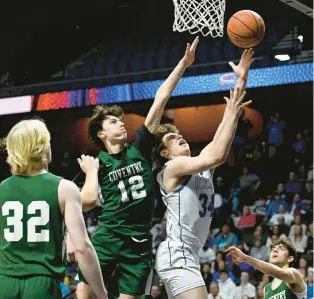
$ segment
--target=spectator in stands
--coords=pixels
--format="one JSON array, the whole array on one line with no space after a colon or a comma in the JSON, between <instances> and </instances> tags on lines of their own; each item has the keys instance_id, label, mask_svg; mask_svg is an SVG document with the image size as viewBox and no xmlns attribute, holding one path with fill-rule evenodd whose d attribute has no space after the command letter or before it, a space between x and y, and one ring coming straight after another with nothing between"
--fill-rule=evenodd
<instances>
[{"instance_id":1,"label":"spectator in stands","mask_svg":"<svg viewBox=\"0 0 314 299\"><path fill-rule=\"evenodd\" d=\"M89 236L92 236L96 229L96 226L94 225L94 221L92 217L88 217L87 220L87 229Z\"/></svg>"},{"instance_id":2,"label":"spectator in stands","mask_svg":"<svg viewBox=\"0 0 314 299\"><path fill-rule=\"evenodd\" d=\"M215 245L217 245L218 249L219 250L223 250L232 245L237 245L239 240L238 239L237 235L233 234L235 233L230 232L230 228L228 224L224 224L222 227L222 231L218 236L216 239Z\"/></svg>"},{"instance_id":3,"label":"spectator in stands","mask_svg":"<svg viewBox=\"0 0 314 299\"><path fill-rule=\"evenodd\" d=\"M209 247L207 243L205 243L205 244L201 250L199 254L199 258L200 264L209 263L215 260L216 259L216 255L213 249Z\"/></svg>"},{"instance_id":4,"label":"spectator in stands","mask_svg":"<svg viewBox=\"0 0 314 299\"><path fill-rule=\"evenodd\" d=\"M288 225L285 223L285 218L283 216L279 216L281 217L278 217L278 225L281 232L287 236L289 235L290 230L290 226L289 226L291 223Z\"/></svg>"},{"instance_id":5,"label":"spectator in stands","mask_svg":"<svg viewBox=\"0 0 314 299\"><path fill-rule=\"evenodd\" d=\"M267 261L268 259L268 248L264 245L262 245L260 240L256 240L252 248L251 247L250 256L251 256L255 258L260 260Z\"/></svg>"},{"instance_id":6,"label":"spectator in stands","mask_svg":"<svg viewBox=\"0 0 314 299\"><path fill-rule=\"evenodd\" d=\"M266 216L267 207L266 202L266 200L262 198L261 197L258 201L257 199L256 206L254 208L253 212L258 216L256 217L262 216Z\"/></svg>"},{"instance_id":7,"label":"spectator in stands","mask_svg":"<svg viewBox=\"0 0 314 299\"><path fill-rule=\"evenodd\" d=\"M280 229L278 225L274 225L272 229L272 233L270 237L268 237L266 244L267 247L269 247L273 241L279 239L287 241L288 239L288 238L285 234L281 233Z\"/></svg>"},{"instance_id":8,"label":"spectator in stands","mask_svg":"<svg viewBox=\"0 0 314 299\"><path fill-rule=\"evenodd\" d=\"M291 239L291 238L295 233L295 229L297 225L301 225L302 227L303 232L307 232L306 231L307 228L305 224L302 224L302 215L298 214L294 216L294 224L291 226L289 234L289 239Z\"/></svg>"},{"instance_id":9,"label":"spectator in stands","mask_svg":"<svg viewBox=\"0 0 314 299\"><path fill-rule=\"evenodd\" d=\"M285 187L286 192L289 193L297 193L301 192L301 185L296 179L295 171L294 173L292 170L289 174L289 178L286 182Z\"/></svg>"},{"instance_id":10,"label":"spectator in stands","mask_svg":"<svg viewBox=\"0 0 314 299\"><path fill-rule=\"evenodd\" d=\"M304 202L309 206L312 206L313 204L313 183L309 181L306 181L305 184L304 189L302 193L302 198L304 198Z\"/></svg>"},{"instance_id":11,"label":"spectator in stands","mask_svg":"<svg viewBox=\"0 0 314 299\"><path fill-rule=\"evenodd\" d=\"M297 253L304 253L307 246L307 235L302 230L302 226L300 225L296 225L295 231L294 235L291 236L291 242Z\"/></svg>"},{"instance_id":12,"label":"spectator in stands","mask_svg":"<svg viewBox=\"0 0 314 299\"><path fill-rule=\"evenodd\" d=\"M232 212L237 215L240 213L238 212L239 206L239 200L240 188L232 188L230 192L230 199L232 203Z\"/></svg>"},{"instance_id":13,"label":"spectator in stands","mask_svg":"<svg viewBox=\"0 0 314 299\"><path fill-rule=\"evenodd\" d=\"M295 157L293 161L293 164L291 168L292 168L298 178L304 178L305 176L305 166L303 162L304 159L300 159L303 157Z\"/></svg>"},{"instance_id":14,"label":"spectator in stands","mask_svg":"<svg viewBox=\"0 0 314 299\"><path fill-rule=\"evenodd\" d=\"M238 228L245 232L250 228L251 230L256 224L256 215L252 213L248 207L249 206L244 206L243 209L242 214L237 225Z\"/></svg>"},{"instance_id":15,"label":"spectator in stands","mask_svg":"<svg viewBox=\"0 0 314 299\"><path fill-rule=\"evenodd\" d=\"M280 204L279 207L279 213L272 216L269 221L271 226L274 225L278 225L279 223L278 218L284 218L284 223L288 224L286 225L291 225L291 223L294 219L294 217L286 211L285 206L282 204Z\"/></svg>"},{"instance_id":16,"label":"spectator in stands","mask_svg":"<svg viewBox=\"0 0 314 299\"><path fill-rule=\"evenodd\" d=\"M233 295L233 299L240 299L244 296L248 296L250 298L254 298L256 294L256 291L254 286L250 283L249 282L249 273L245 272L242 272L241 275L241 284L237 287L235 289Z\"/></svg>"},{"instance_id":17,"label":"spectator in stands","mask_svg":"<svg viewBox=\"0 0 314 299\"><path fill-rule=\"evenodd\" d=\"M208 299L215 299L217 295L218 296L219 296L223 299L227 299L226 295L222 293L219 291L219 287L217 283L215 282L211 282L209 286L209 290Z\"/></svg>"},{"instance_id":18,"label":"spectator in stands","mask_svg":"<svg viewBox=\"0 0 314 299\"><path fill-rule=\"evenodd\" d=\"M298 133L296 136L296 140L293 144L293 150L295 154L301 154L305 153L306 149L306 142L303 138L301 133Z\"/></svg>"},{"instance_id":19,"label":"spectator in stands","mask_svg":"<svg viewBox=\"0 0 314 299\"><path fill-rule=\"evenodd\" d=\"M313 299L313 271L309 271L306 278L307 290L307 298L309 299Z\"/></svg>"},{"instance_id":20,"label":"spectator in stands","mask_svg":"<svg viewBox=\"0 0 314 299\"><path fill-rule=\"evenodd\" d=\"M275 117L271 116L270 120L267 126L268 132L268 142L267 140L269 147L269 157L271 158L275 156L277 151L284 141L284 137L283 132L286 125L280 118L280 116L278 112Z\"/></svg>"},{"instance_id":21,"label":"spectator in stands","mask_svg":"<svg viewBox=\"0 0 314 299\"><path fill-rule=\"evenodd\" d=\"M245 118L245 110L243 109L238 121L238 126L235 134L234 141L233 146L234 144L235 155L236 161L239 165L244 160L246 143L247 142L249 130L253 128L253 124L249 120Z\"/></svg>"},{"instance_id":22,"label":"spectator in stands","mask_svg":"<svg viewBox=\"0 0 314 299\"><path fill-rule=\"evenodd\" d=\"M253 235L253 242L254 244L256 240L260 240L262 245L265 245L267 240L267 236L264 232L263 227L259 225L259 226L256 227Z\"/></svg>"},{"instance_id":23,"label":"spectator in stands","mask_svg":"<svg viewBox=\"0 0 314 299\"><path fill-rule=\"evenodd\" d=\"M308 225L307 233L308 239L308 244L306 250L306 251L308 254L312 254L313 252L313 221L312 223Z\"/></svg>"},{"instance_id":24,"label":"spectator in stands","mask_svg":"<svg viewBox=\"0 0 314 299\"><path fill-rule=\"evenodd\" d=\"M275 193L279 194L281 198L281 199L285 199L286 197L285 185L282 183L278 183L276 187Z\"/></svg>"},{"instance_id":25,"label":"spectator in stands","mask_svg":"<svg viewBox=\"0 0 314 299\"><path fill-rule=\"evenodd\" d=\"M212 280L213 282L213 277L210 271L210 267L209 264L206 263L202 265L201 272L203 278L205 283L205 285L208 285Z\"/></svg>"},{"instance_id":26,"label":"spectator in stands","mask_svg":"<svg viewBox=\"0 0 314 299\"><path fill-rule=\"evenodd\" d=\"M220 279L218 284L220 292L223 292L221 293L225 294L226 298L232 298L234 290L236 286L232 279L228 277L228 273L226 271L222 271L220 274Z\"/></svg>"},{"instance_id":27,"label":"spectator in stands","mask_svg":"<svg viewBox=\"0 0 314 299\"><path fill-rule=\"evenodd\" d=\"M234 282L235 278L232 272L233 271L228 270L228 269L227 265L225 261L219 261L218 264L218 266L212 278L213 281L218 282L220 278L220 274L223 272L227 272L228 273L228 277L232 279Z\"/></svg>"},{"instance_id":28,"label":"spectator in stands","mask_svg":"<svg viewBox=\"0 0 314 299\"><path fill-rule=\"evenodd\" d=\"M297 193L294 195L293 202L290 208L290 214L294 215L295 214L306 214L307 212L307 208L306 204L302 201L299 193Z\"/></svg>"},{"instance_id":29,"label":"spectator in stands","mask_svg":"<svg viewBox=\"0 0 314 299\"><path fill-rule=\"evenodd\" d=\"M241 190L241 194L243 194L243 196L248 196L248 202L251 203L254 199L255 201L256 192L261 183L260 177L258 175L249 172L249 168L247 166L243 167L243 173L239 178L239 182Z\"/></svg>"},{"instance_id":30,"label":"spectator in stands","mask_svg":"<svg viewBox=\"0 0 314 299\"><path fill-rule=\"evenodd\" d=\"M216 181L215 192L216 193L221 195L223 199L227 199L229 196L229 190L225 183L224 182L222 177L217 177Z\"/></svg>"},{"instance_id":31,"label":"spectator in stands","mask_svg":"<svg viewBox=\"0 0 314 299\"><path fill-rule=\"evenodd\" d=\"M301 274L303 278L307 277L308 273L308 263L306 258L305 257L301 257L299 261L299 265L298 270Z\"/></svg>"},{"instance_id":32,"label":"spectator in stands","mask_svg":"<svg viewBox=\"0 0 314 299\"><path fill-rule=\"evenodd\" d=\"M160 299L162 298L159 286L155 285L153 285L151 289L151 293L152 299Z\"/></svg>"},{"instance_id":33,"label":"spectator in stands","mask_svg":"<svg viewBox=\"0 0 314 299\"><path fill-rule=\"evenodd\" d=\"M257 293L255 299L264 299L264 285L261 283L260 283L257 288Z\"/></svg>"},{"instance_id":34,"label":"spectator in stands","mask_svg":"<svg viewBox=\"0 0 314 299\"><path fill-rule=\"evenodd\" d=\"M280 195L276 193L275 193L273 197L273 199L270 203L267 209L266 214L267 217L270 217L276 214L279 214L279 206L282 205L285 207L285 210L288 210L288 207L285 201L286 200L281 199Z\"/></svg>"}]
</instances>

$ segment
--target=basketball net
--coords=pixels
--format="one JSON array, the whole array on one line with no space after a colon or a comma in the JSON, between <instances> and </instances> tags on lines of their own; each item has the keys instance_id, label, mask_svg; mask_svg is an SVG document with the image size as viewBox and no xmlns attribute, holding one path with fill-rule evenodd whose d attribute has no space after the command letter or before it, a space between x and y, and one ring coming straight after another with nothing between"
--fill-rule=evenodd
<instances>
[{"instance_id":1,"label":"basketball net","mask_svg":"<svg viewBox=\"0 0 314 299\"><path fill-rule=\"evenodd\" d=\"M188 31L192 34L198 33L200 32L204 37L210 34L213 38L218 37L222 37L223 35L224 24L225 0L173 0L174 5L175 19L173 25L173 31L180 31L178 32Z\"/></svg>"}]
</instances>

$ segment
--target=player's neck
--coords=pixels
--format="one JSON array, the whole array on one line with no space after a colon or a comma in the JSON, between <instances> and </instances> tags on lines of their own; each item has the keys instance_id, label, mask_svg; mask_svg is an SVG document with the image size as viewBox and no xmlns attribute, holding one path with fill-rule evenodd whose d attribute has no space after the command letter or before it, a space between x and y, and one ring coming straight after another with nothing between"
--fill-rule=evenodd
<instances>
[{"instance_id":1,"label":"player's neck","mask_svg":"<svg viewBox=\"0 0 314 299\"><path fill-rule=\"evenodd\" d=\"M273 279L273 283L277 285L281 283L283 281L281 279L275 278ZM281 266L283 265L276 265L282 269L288 269L289 267L289 265L287 264L285 265Z\"/></svg>"},{"instance_id":2,"label":"player's neck","mask_svg":"<svg viewBox=\"0 0 314 299\"><path fill-rule=\"evenodd\" d=\"M106 149L109 154L117 154L121 152L121 150L122 152L125 146L125 143L114 144L108 143L106 144L105 145Z\"/></svg>"}]
</instances>

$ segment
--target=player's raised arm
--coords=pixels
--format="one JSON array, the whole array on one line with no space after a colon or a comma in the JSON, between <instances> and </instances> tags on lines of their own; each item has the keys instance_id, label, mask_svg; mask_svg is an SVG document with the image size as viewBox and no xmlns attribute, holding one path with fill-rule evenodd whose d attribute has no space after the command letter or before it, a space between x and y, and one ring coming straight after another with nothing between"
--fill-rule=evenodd
<instances>
[{"instance_id":1,"label":"player's raised arm","mask_svg":"<svg viewBox=\"0 0 314 299\"><path fill-rule=\"evenodd\" d=\"M305 289L305 284L302 277L300 273L297 269L293 268L281 268L273 264L265 262L244 254L239 248L233 246L226 249L226 252L239 262L244 262L249 264L256 268L262 272L270 276L284 281L289 284L294 284L299 287ZM291 257L291 261L293 261L293 257Z\"/></svg>"},{"instance_id":2,"label":"player's raised arm","mask_svg":"<svg viewBox=\"0 0 314 299\"><path fill-rule=\"evenodd\" d=\"M192 45L188 44L187 45L185 54L178 64L163 84L161 85L156 94L154 102L147 116L144 124L148 129L152 133L156 133L166 105L173 91L187 68L194 62L195 56L195 51L200 38L196 37Z\"/></svg>"},{"instance_id":3,"label":"player's raised arm","mask_svg":"<svg viewBox=\"0 0 314 299\"><path fill-rule=\"evenodd\" d=\"M246 83L247 83L249 68L253 61L253 57L254 53L253 49L245 49L241 57L240 61L238 65L236 65L232 62L229 62L229 64L232 68L238 79L236 85L239 89L239 94L242 94L245 89ZM225 115L226 111L225 110L224 116L215 134L212 143L209 145L212 146L220 135L224 127L226 119Z\"/></svg>"},{"instance_id":4,"label":"player's raised arm","mask_svg":"<svg viewBox=\"0 0 314 299\"><path fill-rule=\"evenodd\" d=\"M98 180L99 160L89 156L82 155L82 157L77 159L80 166L82 170L86 175L85 182L81 192L83 211L87 211L92 209L96 206L98 198L99 187Z\"/></svg>"},{"instance_id":5,"label":"player's raised arm","mask_svg":"<svg viewBox=\"0 0 314 299\"><path fill-rule=\"evenodd\" d=\"M228 153L237 127L238 119L240 113L243 108L251 103L250 101L244 103L242 102L245 96L245 92L240 96L238 87L233 93L232 87L230 90L230 99L226 97L227 105L225 116L225 124L222 132L214 144L207 148L207 147L201 152L199 156L191 157L182 156L172 160L168 165L165 171L165 179L168 175L171 177L177 177L202 172L216 167L225 162Z\"/></svg>"},{"instance_id":6,"label":"player's raised arm","mask_svg":"<svg viewBox=\"0 0 314 299\"><path fill-rule=\"evenodd\" d=\"M107 293L105 289L98 259L95 251L90 241L86 230L82 212L81 196L79 190L75 184L66 180L61 180L58 191L59 199L62 206L64 206L64 217L66 226L74 247L79 266L83 274L90 286L97 296L97 298L107 298Z\"/></svg>"}]
</instances>

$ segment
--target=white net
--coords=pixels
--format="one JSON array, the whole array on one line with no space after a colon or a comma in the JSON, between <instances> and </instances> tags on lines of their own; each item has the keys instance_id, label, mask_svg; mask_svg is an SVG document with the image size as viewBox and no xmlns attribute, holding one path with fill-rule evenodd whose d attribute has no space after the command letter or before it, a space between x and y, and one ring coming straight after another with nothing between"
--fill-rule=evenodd
<instances>
[{"instance_id":1,"label":"white net","mask_svg":"<svg viewBox=\"0 0 314 299\"><path fill-rule=\"evenodd\" d=\"M188 30L192 35L199 32L206 36L210 34L213 37L223 37L225 4L225 0L173 0L174 6L175 18L173 26L173 31L177 31L182 32Z\"/></svg>"}]
</instances>

